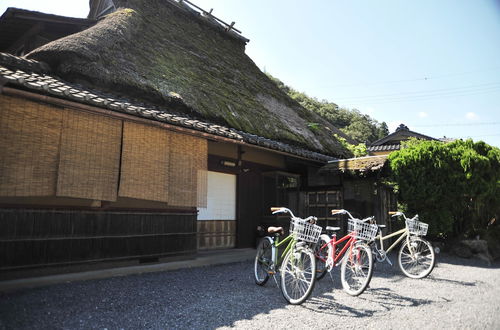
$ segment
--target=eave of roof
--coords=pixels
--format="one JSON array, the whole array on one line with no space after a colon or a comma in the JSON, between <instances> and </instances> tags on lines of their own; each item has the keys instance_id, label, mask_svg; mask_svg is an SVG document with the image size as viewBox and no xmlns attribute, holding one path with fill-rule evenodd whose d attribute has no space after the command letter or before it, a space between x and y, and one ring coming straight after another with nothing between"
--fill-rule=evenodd
<instances>
[{"instance_id":1,"label":"eave of roof","mask_svg":"<svg viewBox=\"0 0 500 330\"><path fill-rule=\"evenodd\" d=\"M15 8L10 7L6 10L0 18L0 51L12 51L11 47L24 38L35 35L43 31L46 35L48 33L51 35L59 38L74 33L81 31L95 24L96 20L68 17L55 15Z\"/></svg>"},{"instance_id":2,"label":"eave of roof","mask_svg":"<svg viewBox=\"0 0 500 330\"><path fill-rule=\"evenodd\" d=\"M1 15L0 20L3 20L11 18L15 18L28 20L32 20L38 22L47 22L62 23L83 26L89 26L95 24L95 20L84 18L79 18L63 16L45 13L23 9L10 7Z\"/></svg>"},{"instance_id":3,"label":"eave of roof","mask_svg":"<svg viewBox=\"0 0 500 330\"><path fill-rule=\"evenodd\" d=\"M335 158L326 155L305 149L292 146L284 143L208 122L190 118L182 114L177 114L166 108L162 108L133 100L128 100L70 83L56 77L49 75L47 66L40 62L19 57L4 53L0 53L0 85L12 86L42 95L48 95L58 98L130 115L189 129L242 142L318 162L325 163Z\"/></svg>"},{"instance_id":4,"label":"eave of roof","mask_svg":"<svg viewBox=\"0 0 500 330\"><path fill-rule=\"evenodd\" d=\"M356 158L332 160L328 162L328 164L324 166L320 169L320 172L356 172L360 173L375 172L382 170L385 164L387 159L387 155L380 155L376 156L369 156Z\"/></svg>"},{"instance_id":5,"label":"eave of roof","mask_svg":"<svg viewBox=\"0 0 500 330\"><path fill-rule=\"evenodd\" d=\"M400 144L388 144L384 145L374 145L367 147L367 151L373 152L384 151L393 151L400 150L401 147Z\"/></svg>"},{"instance_id":6,"label":"eave of roof","mask_svg":"<svg viewBox=\"0 0 500 330\"><path fill-rule=\"evenodd\" d=\"M407 138L414 137L418 139L429 140L438 140L434 138L423 134L422 134L409 130L396 130L396 131L390 134L385 137L371 143L371 146L378 146L390 141L398 137L402 137Z\"/></svg>"}]
</instances>

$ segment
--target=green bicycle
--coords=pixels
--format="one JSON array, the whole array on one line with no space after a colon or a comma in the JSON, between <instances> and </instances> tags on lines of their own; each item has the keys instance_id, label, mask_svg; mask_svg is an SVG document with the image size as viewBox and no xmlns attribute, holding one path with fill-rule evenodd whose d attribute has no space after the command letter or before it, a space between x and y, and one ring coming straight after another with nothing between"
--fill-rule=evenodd
<instances>
[{"instance_id":1,"label":"green bicycle","mask_svg":"<svg viewBox=\"0 0 500 330\"><path fill-rule=\"evenodd\" d=\"M291 304L301 304L308 298L314 288L316 269L316 263L313 249L308 245L316 243L321 233L322 228L314 224L316 217L311 216L305 219L298 218L289 209L282 207L273 207L271 210L273 214L286 213L290 214L291 219L290 226L290 233L287 237L280 239L284 232L282 227L269 227L267 232L271 235L262 238L257 247L257 251L254 264L255 283L263 287L271 276L278 283L275 276L279 270L281 274L281 281L280 289L285 299ZM284 249L280 255L279 249Z\"/></svg>"}]
</instances>

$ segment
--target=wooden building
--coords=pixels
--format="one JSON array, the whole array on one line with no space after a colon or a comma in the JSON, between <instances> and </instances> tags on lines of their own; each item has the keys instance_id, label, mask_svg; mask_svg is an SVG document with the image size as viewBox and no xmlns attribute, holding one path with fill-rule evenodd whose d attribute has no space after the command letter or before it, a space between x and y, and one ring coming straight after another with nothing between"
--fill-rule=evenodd
<instances>
[{"instance_id":1,"label":"wooden building","mask_svg":"<svg viewBox=\"0 0 500 330\"><path fill-rule=\"evenodd\" d=\"M429 136L412 131L404 124L400 124L396 130L392 133L383 138L376 141L372 143L367 149L370 155L374 156L379 155L387 155L393 151L400 150L401 142L414 138L422 140L439 140Z\"/></svg>"},{"instance_id":2,"label":"wooden building","mask_svg":"<svg viewBox=\"0 0 500 330\"><path fill-rule=\"evenodd\" d=\"M340 176L342 189L343 203L344 208L351 211L354 216L361 218L374 215L377 223L386 225L386 232L392 232L392 224L387 212L397 210L397 201L392 187L385 184L384 180L386 173L387 155L380 155L378 156L370 156L346 159L339 159L330 161L320 169L320 173L325 176Z\"/></svg>"},{"instance_id":3,"label":"wooden building","mask_svg":"<svg viewBox=\"0 0 500 330\"><path fill-rule=\"evenodd\" d=\"M110 1L91 1L91 13L105 15L87 29L47 43L22 57L0 52L0 252L0 270L5 271L47 266L86 264L90 262L133 260L152 261L171 256L190 257L200 249L253 247L258 234L257 226L289 220L269 216L269 206L287 205L300 215L318 215L322 221L333 221L328 210L344 206L341 176L332 172L325 176L319 171L328 161L349 155L333 136L343 134L321 117L306 110L282 92L252 61L244 52L247 41L237 30L186 1L165 0L137 1L114 0Z\"/></svg>"},{"instance_id":4,"label":"wooden building","mask_svg":"<svg viewBox=\"0 0 500 330\"><path fill-rule=\"evenodd\" d=\"M0 51L9 53L15 55L22 56L39 47L49 42L84 30L95 24L97 20L67 17L37 12L15 8L9 8L4 12L0 18Z\"/></svg>"}]
</instances>

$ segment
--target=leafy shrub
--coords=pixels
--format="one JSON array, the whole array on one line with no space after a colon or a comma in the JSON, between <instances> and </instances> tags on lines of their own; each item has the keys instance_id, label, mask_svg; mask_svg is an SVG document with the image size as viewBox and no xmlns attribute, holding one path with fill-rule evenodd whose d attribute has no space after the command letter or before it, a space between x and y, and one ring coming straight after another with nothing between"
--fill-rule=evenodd
<instances>
[{"instance_id":1,"label":"leafy shrub","mask_svg":"<svg viewBox=\"0 0 500 330\"><path fill-rule=\"evenodd\" d=\"M391 179L397 185L398 197L400 201L406 204L410 213L418 213L423 221L430 224L429 233L434 236L453 237L459 238L472 237L485 228L492 219L497 219L500 212L500 149L488 145L481 141L476 143L469 139L465 141L459 140L447 144L437 141L425 141L411 140L404 144L401 150L391 153L389 157L389 165L391 172Z\"/></svg>"}]
</instances>

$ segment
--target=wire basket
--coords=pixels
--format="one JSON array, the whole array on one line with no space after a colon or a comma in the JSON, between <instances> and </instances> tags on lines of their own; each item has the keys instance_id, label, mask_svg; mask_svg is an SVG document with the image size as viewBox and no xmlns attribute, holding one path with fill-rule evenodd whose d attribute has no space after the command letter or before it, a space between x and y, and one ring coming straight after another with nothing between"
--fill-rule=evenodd
<instances>
[{"instance_id":1,"label":"wire basket","mask_svg":"<svg viewBox=\"0 0 500 330\"><path fill-rule=\"evenodd\" d=\"M365 240L370 241L374 240L378 232L378 227L376 224L372 224L362 221L358 219L348 219L348 232L354 233L357 239Z\"/></svg>"},{"instance_id":2,"label":"wire basket","mask_svg":"<svg viewBox=\"0 0 500 330\"><path fill-rule=\"evenodd\" d=\"M290 233L296 234L296 239L312 243L316 243L317 242L322 231L322 227L302 220L296 219L291 219L290 224Z\"/></svg>"},{"instance_id":3,"label":"wire basket","mask_svg":"<svg viewBox=\"0 0 500 330\"><path fill-rule=\"evenodd\" d=\"M421 236L425 236L427 234L428 228L428 224L424 223L420 221L411 219L407 219L406 222L407 226L409 230L410 234Z\"/></svg>"}]
</instances>

